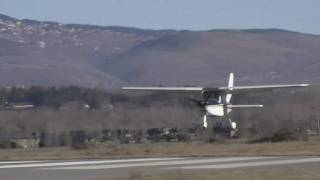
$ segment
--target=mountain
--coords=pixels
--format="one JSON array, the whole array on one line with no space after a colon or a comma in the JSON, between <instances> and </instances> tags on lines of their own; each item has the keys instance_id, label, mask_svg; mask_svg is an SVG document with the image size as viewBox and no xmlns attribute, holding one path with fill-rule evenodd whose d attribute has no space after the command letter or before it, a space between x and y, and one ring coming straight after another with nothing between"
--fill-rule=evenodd
<instances>
[{"instance_id":1,"label":"mountain","mask_svg":"<svg viewBox=\"0 0 320 180\"><path fill-rule=\"evenodd\" d=\"M6 86L19 85L23 86L34 85L53 85L57 86L68 85L77 85L93 87L95 86L112 87L119 86L124 83L122 80L103 71L98 67L102 64L110 57L116 56L128 51L133 47L142 42L157 38L165 34L171 33L168 31L154 31L142 30L134 28L112 27L104 27L72 24L66 25L53 22L43 22L31 20L18 20L4 15L0 15L0 82L1 86Z\"/></svg>"},{"instance_id":2,"label":"mountain","mask_svg":"<svg viewBox=\"0 0 320 180\"><path fill-rule=\"evenodd\" d=\"M228 72L236 72L237 84L246 84L312 82L320 82L320 36L300 33L277 29L222 30L198 31L152 30L144 30L135 28L117 27L107 27L73 24L64 24L53 22L43 22L31 20L20 20L0 14L0 86L25 85L53 85L57 86L68 85L78 85L90 87L101 86L106 88L127 85L220 85L225 84Z\"/></svg>"},{"instance_id":3,"label":"mountain","mask_svg":"<svg viewBox=\"0 0 320 180\"><path fill-rule=\"evenodd\" d=\"M242 31L221 31L199 32L182 32L141 43L128 51L118 56L114 59L110 59L105 65L105 71L118 77L131 84L139 84L144 85L148 84L193 85L206 85L221 84L225 83L228 73L233 71L237 76L237 82L242 84L261 83L316 82L320 82L320 36L311 35L278 30L268 29L270 30L250 31L246 30Z\"/></svg>"}]
</instances>

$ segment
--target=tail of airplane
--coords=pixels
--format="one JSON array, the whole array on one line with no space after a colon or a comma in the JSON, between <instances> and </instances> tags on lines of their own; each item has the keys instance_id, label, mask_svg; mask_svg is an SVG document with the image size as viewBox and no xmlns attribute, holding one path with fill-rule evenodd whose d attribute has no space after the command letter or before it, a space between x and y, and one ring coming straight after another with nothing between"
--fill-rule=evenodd
<instances>
[{"instance_id":1,"label":"tail of airplane","mask_svg":"<svg viewBox=\"0 0 320 180\"><path fill-rule=\"evenodd\" d=\"M231 104L232 94L232 92L234 88L234 73L230 73L229 77L228 86L228 93L226 95L226 103L227 103L226 107L227 113L230 113L231 112L233 108L260 108L264 106L262 105L235 105Z\"/></svg>"},{"instance_id":2,"label":"tail of airplane","mask_svg":"<svg viewBox=\"0 0 320 180\"><path fill-rule=\"evenodd\" d=\"M233 88L234 86L234 73L230 73L229 77L228 86L229 88Z\"/></svg>"},{"instance_id":3,"label":"tail of airplane","mask_svg":"<svg viewBox=\"0 0 320 180\"><path fill-rule=\"evenodd\" d=\"M228 86L229 90L232 91L234 87L234 73L230 73L229 77ZM232 98L232 93L227 93L226 96L226 103L230 103Z\"/></svg>"}]
</instances>

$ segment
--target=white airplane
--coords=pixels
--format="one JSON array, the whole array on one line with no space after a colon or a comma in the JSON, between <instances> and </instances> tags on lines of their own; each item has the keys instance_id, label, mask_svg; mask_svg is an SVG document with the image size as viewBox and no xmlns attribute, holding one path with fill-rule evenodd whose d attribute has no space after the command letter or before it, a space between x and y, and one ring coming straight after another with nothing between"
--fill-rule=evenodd
<instances>
[{"instance_id":1,"label":"white airplane","mask_svg":"<svg viewBox=\"0 0 320 180\"><path fill-rule=\"evenodd\" d=\"M207 120L207 116L223 117L231 113L233 108L260 108L264 105L232 105L231 101L233 94L237 94L253 92L258 92L271 90L276 89L293 88L306 87L310 84L297 84L275 85L270 85L248 86L234 86L234 74L230 73L229 79L227 87L219 87L215 88L205 87L122 87L123 90L148 91L156 91L179 92L197 92L201 93L202 99L200 100L192 100L205 110L203 117L203 126L205 129L208 125ZM235 129L237 125L230 118L229 121L232 128Z\"/></svg>"}]
</instances>

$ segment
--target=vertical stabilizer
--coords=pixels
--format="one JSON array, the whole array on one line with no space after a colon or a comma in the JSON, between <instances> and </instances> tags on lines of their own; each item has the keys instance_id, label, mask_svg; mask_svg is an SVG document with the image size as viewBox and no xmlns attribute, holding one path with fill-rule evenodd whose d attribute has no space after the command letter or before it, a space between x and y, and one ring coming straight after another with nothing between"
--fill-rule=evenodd
<instances>
[{"instance_id":1,"label":"vertical stabilizer","mask_svg":"<svg viewBox=\"0 0 320 180\"><path fill-rule=\"evenodd\" d=\"M229 90L232 91L234 86L234 73L230 73L229 77L228 86ZM226 103L230 103L231 102L232 94L233 93L228 93L226 96Z\"/></svg>"},{"instance_id":2,"label":"vertical stabilizer","mask_svg":"<svg viewBox=\"0 0 320 180\"><path fill-rule=\"evenodd\" d=\"M231 90L234 86L234 73L230 73L229 77L228 86Z\"/></svg>"}]
</instances>

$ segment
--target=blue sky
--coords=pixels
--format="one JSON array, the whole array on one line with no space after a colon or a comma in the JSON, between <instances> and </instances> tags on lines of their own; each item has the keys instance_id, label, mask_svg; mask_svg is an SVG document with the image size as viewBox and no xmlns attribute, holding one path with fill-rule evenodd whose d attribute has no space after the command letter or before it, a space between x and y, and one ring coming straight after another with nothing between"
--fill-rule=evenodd
<instances>
[{"instance_id":1,"label":"blue sky","mask_svg":"<svg viewBox=\"0 0 320 180\"><path fill-rule=\"evenodd\" d=\"M220 29L276 28L278 28L308 33L320 34L320 0L0 0L0 13L19 18L25 18L41 20L54 21L65 23L78 23L100 25L113 25L134 27L152 29L182 29L197 30Z\"/></svg>"}]
</instances>

